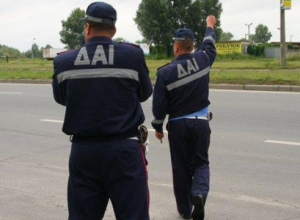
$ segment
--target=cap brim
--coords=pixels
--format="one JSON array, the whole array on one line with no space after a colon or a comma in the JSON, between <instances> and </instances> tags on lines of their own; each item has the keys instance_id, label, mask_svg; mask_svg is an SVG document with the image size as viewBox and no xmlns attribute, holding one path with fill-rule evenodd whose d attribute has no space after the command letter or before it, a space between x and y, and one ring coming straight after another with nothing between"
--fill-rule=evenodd
<instances>
[{"instance_id":1,"label":"cap brim","mask_svg":"<svg viewBox=\"0 0 300 220\"><path fill-rule=\"evenodd\" d=\"M115 26L116 21L112 20L108 18L98 18L90 16L86 16L84 19L85 21L89 21L101 24L105 24L113 26Z\"/></svg>"}]
</instances>

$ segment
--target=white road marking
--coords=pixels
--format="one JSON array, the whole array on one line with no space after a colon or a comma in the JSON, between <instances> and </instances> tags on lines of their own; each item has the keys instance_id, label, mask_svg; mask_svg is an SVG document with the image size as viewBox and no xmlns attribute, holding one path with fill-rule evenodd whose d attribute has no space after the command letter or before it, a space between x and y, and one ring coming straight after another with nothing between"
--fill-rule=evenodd
<instances>
[{"instance_id":1,"label":"white road marking","mask_svg":"<svg viewBox=\"0 0 300 220\"><path fill-rule=\"evenodd\" d=\"M44 119L40 119L41 122L45 122L56 123L62 123L64 122L60 120L56 120Z\"/></svg>"},{"instance_id":2,"label":"white road marking","mask_svg":"<svg viewBox=\"0 0 300 220\"><path fill-rule=\"evenodd\" d=\"M287 145L300 146L300 143L294 142L279 141L277 140L266 140L265 143L269 143L278 144Z\"/></svg>"},{"instance_id":3,"label":"white road marking","mask_svg":"<svg viewBox=\"0 0 300 220\"><path fill-rule=\"evenodd\" d=\"M0 94L7 94L16 95L20 95L24 93L19 92L0 92Z\"/></svg>"}]
</instances>

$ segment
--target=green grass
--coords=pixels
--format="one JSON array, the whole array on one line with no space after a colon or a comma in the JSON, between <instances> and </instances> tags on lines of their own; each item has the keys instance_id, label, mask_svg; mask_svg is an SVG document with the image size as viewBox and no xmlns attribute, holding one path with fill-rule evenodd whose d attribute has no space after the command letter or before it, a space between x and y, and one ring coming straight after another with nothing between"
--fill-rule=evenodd
<instances>
[{"instance_id":1,"label":"green grass","mask_svg":"<svg viewBox=\"0 0 300 220\"><path fill-rule=\"evenodd\" d=\"M260 58L245 56L240 56L236 58L218 57L212 67L210 79L212 83L246 84L289 85L296 85L300 86L300 56L296 55L287 59L287 64L283 69L280 65L280 59L272 59ZM0 79L51 79L53 72L53 62L41 59L33 59L35 60L27 59L21 60L15 59L17 60L9 60L8 64L4 60L0 60ZM157 69L162 66L172 61L171 59L156 60L148 59L146 61L150 72L150 76L153 81L155 78Z\"/></svg>"},{"instance_id":2,"label":"green grass","mask_svg":"<svg viewBox=\"0 0 300 220\"><path fill-rule=\"evenodd\" d=\"M214 84L219 84L223 83L232 84L241 84L246 85L244 84L263 85L296 85L300 86L300 74L299 70L255 70L257 71L249 70L220 70L216 71L212 70L210 77L210 82Z\"/></svg>"},{"instance_id":3,"label":"green grass","mask_svg":"<svg viewBox=\"0 0 300 220\"><path fill-rule=\"evenodd\" d=\"M0 79L51 79L53 72L53 62L40 59L35 59L33 60L25 59L23 60L16 60L10 61L7 63L3 61L0 61Z\"/></svg>"},{"instance_id":4,"label":"green grass","mask_svg":"<svg viewBox=\"0 0 300 220\"><path fill-rule=\"evenodd\" d=\"M280 61L279 59L275 59L257 58L258 59L238 60L218 60L214 63L213 68L218 69L251 69L255 70L259 69L295 69L300 68L300 64L299 60L287 62L287 65L283 68L280 65Z\"/></svg>"}]
</instances>

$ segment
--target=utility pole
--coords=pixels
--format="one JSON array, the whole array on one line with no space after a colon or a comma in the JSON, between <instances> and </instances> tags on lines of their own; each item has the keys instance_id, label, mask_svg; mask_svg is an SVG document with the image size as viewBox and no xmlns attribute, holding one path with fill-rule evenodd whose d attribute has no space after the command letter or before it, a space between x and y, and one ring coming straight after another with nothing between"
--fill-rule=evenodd
<instances>
[{"instance_id":1,"label":"utility pole","mask_svg":"<svg viewBox=\"0 0 300 220\"><path fill-rule=\"evenodd\" d=\"M285 26L285 10L283 6L283 0L280 0L280 39L281 57L280 62L281 66L285 66L286 64L286 48Z\"/></svg>"},{"instance_id":2,"label":"utility pole","mask_svg":"<svg viewBox=\"0 0 300 220\"><path fill-rule=\"evenodd\" d=\"M36 38L33 38L32 41L31 53L31 57L33 60L33 44L35 39L36 41Z\"/></svg>"},{"instance_id":3,"label":"utility pole","mask_svg":"<svg viewBox=\"0 0 300 220\"><path fill-rule=\"evenodd\" d=\"M251 24L246 24L244 25L248 26L248 41L250 41L250 26L254 23L249 23Z\"/></svg>"}]
</instances>

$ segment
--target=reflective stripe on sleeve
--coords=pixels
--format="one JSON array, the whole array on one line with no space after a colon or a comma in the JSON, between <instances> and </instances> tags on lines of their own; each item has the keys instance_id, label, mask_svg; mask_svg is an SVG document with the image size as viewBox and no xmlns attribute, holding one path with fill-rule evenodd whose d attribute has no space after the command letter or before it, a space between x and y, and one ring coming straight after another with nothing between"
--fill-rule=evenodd
<instances>
[{"instance_id":1,"label":"reflective stripe on sleeve","mask_svg":"<svg viewBox=\"0 0 300 220\"><path fill-rule=\"evenodd\" d=\"M215 39L211 36L206 36L203 40L203 42L207 40L211 40L213 43L214 45L216 43Z\"/></svg>"},{"instance_id":2,"label":"reflective stripe on sleeve","mask_svg":"<svg viewBox=\"0 0 300 220\"><path fill-rule=\"evenodd\" d=\"M196 73L182 79L172 83L166 86L166 89L167 87L168 91L170 91L174 89L184 85L200 78L208 74L210 70L210 67L208 67Z\"/></svg>"},{"instance_id":3,"label":"reflective stripe on sleeve","mask_svg":"<svg viewBox=\"0 0 300 220\"><path fill-rule=\"evenodd\" d=\"M99 68L97 69L82 69L65 71L58 74L57 77L58 83L60 83L64 81L64 80L73 79L80 79L99 78L125 78L132 79L136 81L140 81L139 80L138 72L130 69L126 69L108 68Z\"/></svg>"}]
</instances>

